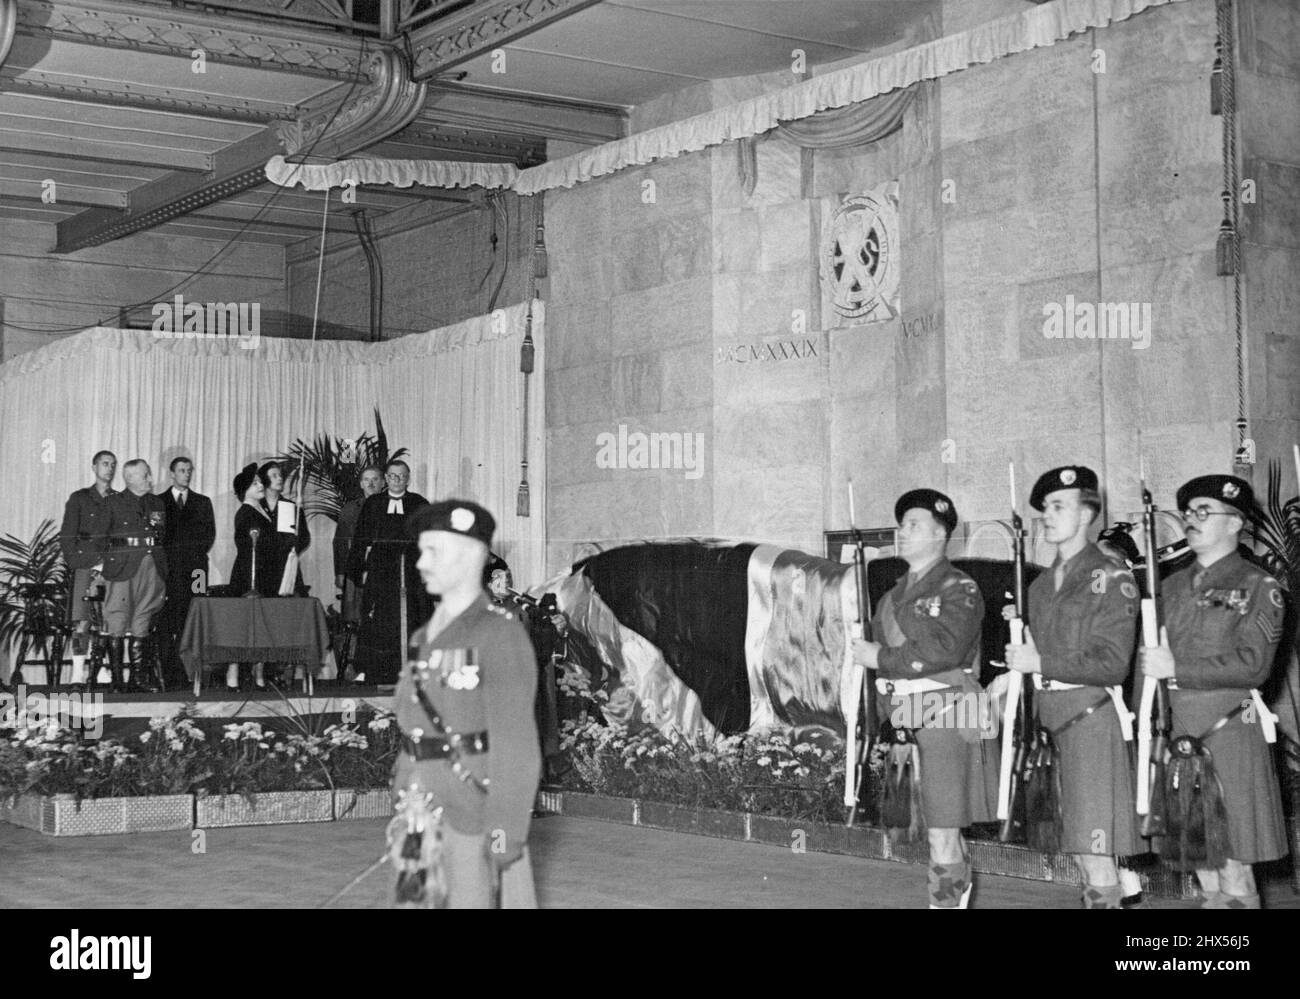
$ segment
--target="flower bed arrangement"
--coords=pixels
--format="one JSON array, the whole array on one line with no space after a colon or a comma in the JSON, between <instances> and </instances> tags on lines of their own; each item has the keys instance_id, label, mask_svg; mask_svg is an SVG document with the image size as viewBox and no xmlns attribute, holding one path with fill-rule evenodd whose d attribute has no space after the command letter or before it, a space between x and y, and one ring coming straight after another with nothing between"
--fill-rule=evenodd
<instances>
[{"instance_id":1,"label":"flower bed arrangement","mask_svg":"<svg viewBox=\"0 0 1300 999\"><path fill-rule=\"evenodd\" d=\"M398 732L390 714L380 712L351 723L337 723L315 730L301 716L287 719L287 732L254 722L220 724L217 720L196 719L183 711L170 719L152 719L149 730L125 742L107 738L93 743L51 721L34 728L16 724L0 731L0 819L55 835L77 835L201 827L380 817L389 813L388 784L398 747Z\"/></svg>"}]
</instances>

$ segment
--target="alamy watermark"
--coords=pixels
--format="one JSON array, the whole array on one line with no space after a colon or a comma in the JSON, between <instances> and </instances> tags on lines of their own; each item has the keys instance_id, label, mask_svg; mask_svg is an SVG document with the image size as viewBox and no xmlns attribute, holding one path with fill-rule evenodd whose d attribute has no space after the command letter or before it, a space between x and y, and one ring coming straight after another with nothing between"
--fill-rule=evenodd
<instances>
[{"instance_id":1,"label":"alamy watermark","mask_svg":"<svg viewBox=\"0 0 1300 999\"><path fill-rule=\"evenodd\" d=\"M1151 322L1151 303L1126 302L1076 303L1074 295L1067 295L1064 303L1048 302L1043 305L1043 335L1048 339L1074 339L1097 340L1115 339L1130 340L1133 350L1143 350L1150 346Z\"/></svg>"},{"instance_id":2,"label":"alamy watermark","mask_svg":"<svg viewBox=\"0 0 1300 999\"><path fill-rule=\"evenodd\" d=\"M29 693L25 684L19 684L14 693L0 693L0 727L27 729L43 728L53 723L64 729L81 731L90 738L97 739L102 736L104 725L104 702L102 694L87 692L80 693L57 691Z\"/></svg>"},{"instance_id":3,"label":"alamy watermark","mask_svg":"<svg viewBox=\"0 0 1300 999\"><path fill-rule=\"evenodd\" d=\"M156 337L196 339L239 338L242 349L255 349L260 339L260 303L186 303L182 295L177 294L171 303L156 303L152 308L153 321L152 330Z\"/></svg>"},{"instance_id":4,"label":"alamy watermark","mask_svg":"<svg viewBox=\"0 0 1300 999\"><path fill-rule=\"evenodd\" d=\"M599 469L682 469L689 480L699 479L703 474L704 450L704 433L647 433L636 431L629 433L627 425L619 424L617 436L611 432L599 433L596 438L597 447L596 464Z\"/></svg>"}]
</instances>

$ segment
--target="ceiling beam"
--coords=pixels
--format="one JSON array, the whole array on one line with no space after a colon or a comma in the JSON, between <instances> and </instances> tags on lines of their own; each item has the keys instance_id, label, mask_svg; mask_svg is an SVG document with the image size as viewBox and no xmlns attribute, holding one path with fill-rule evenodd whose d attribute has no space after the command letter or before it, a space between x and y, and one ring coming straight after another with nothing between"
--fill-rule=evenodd
<instances>
[{"instance_id":1,"label":"ceiling beam","mask_svg":"<svg viewBox=\"0 0 1300 999\"><path fill-rule=\"evenodd\" d=\"M193 62L192 50L203 50L206 62L231 64L339 80L351 80L357 73L363 39L344 33L329 34L306 28L296 28L261 20L235 17L229 13L213 14L122 0L24 0L17 12L17 32L22 35L125 50L153 52Z\"/></svg>"},{"instance_id":2,"label":"ceiling beam","mask_svg":"<svg viewBox=\"0 0 1300 999\"><path fill-rule=\"evenodd\" d=\"M623 138L627 135L628 113L622 106L596 104L573 100L455 83L430 84L430 94L416 124L452 125L493 132L561 140L595 145Z\"/></svg>"},{"instance_id":3,"label":"ceiling beam","mask_svg":"<svg viewBox=\"0 0 1300 999\"><path fill-rule=\"evenodd\" d=\"M0 92L51 98L104 106L166 112L199 119L229 120L249 124L264 124L279 120L292 120L298 113L294 105L267 101L254 101L215 95L201 97L185 92L144 86L120 81L96 80L94 85L68 82L70 78L36 70L11 68L0 74Z\"/></svg>"},{"instance_id":4,"label":"ceiling beam","mask_svg":"<svg viewBox=\"0 0 1300 999\"><path fill-rule=\"evenodd\" d=\"M478 0L468 8L430 22L406 34L415 80L427 80L475 57L523 37L594 4L600 0Z\"/></svg>"},{"instance_id":5,"label":"ceiling beam","mask_svg":"<svg viewBox=\"0 0 1300 999\"><path fill-rule=\"evenodd\" d=\"M55 200L52 205L102 206L120 211L127 207L128 195L124 192L64 183L58 183L52 190ZM6 199L32 201L47 204L42 197L44 188L40 182L18 178L0 177L0 196Z\"/></svg>"},{"instance_id":6,"label":"ceiling beam","mask_svg":"<svg viewBox=\"0 0 1300 999\"><path fill-rule=\"evenodd\" d=\"M213 157L209 154L195 151L169 148L161 148L141 143L100 140L37 132L27 128L9 128L0 123L0 147L8 151L31 153L66 158L203 173L212 169Z\"/></svg>"}]
</instances>

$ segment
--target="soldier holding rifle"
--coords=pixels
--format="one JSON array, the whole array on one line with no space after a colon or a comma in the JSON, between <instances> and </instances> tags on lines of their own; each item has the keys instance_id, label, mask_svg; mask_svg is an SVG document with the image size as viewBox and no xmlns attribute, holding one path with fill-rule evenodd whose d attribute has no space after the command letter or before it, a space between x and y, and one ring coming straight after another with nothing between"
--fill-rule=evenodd
<instances>
[{"instance_id":1,"label":"soldier holding rifle","mask_svg":"<svg viewBox=\"0 0 1300 999\"><path fill-rule=\"evenodd\" d=\"M881 641L853 640L853 660L876 673L875 685L885 711L908 728L919 755L920 804L929 837L930 865L928 880L930 909L967 908L972 886L969 854L960 832L963 827L989 818L981 758L980 730L958 706L962 695L976 696L980 688L969 672L979 655L983 602L976 583L946 560L946 546L959 520L951 499L932 489L917 489L904 494L895 504L899 556L908 563L908 572L877 605L871 633ZM902 720L909 697L938 697L946 704L941 711L925 712L926 725L919 719Z\"/></svg>"},{"instance_id":2,"label":"soldier holding rifle","mask_svg":"<svg viewBox=\"0 0 1300 999\"><path fill-rule=\"evenodd\" d=\"M1051 571L1040 574L1028 588L1030 630L1026 627L1024 643L1006 646L1007 667L1031 677L1036 691L1039 717L1055 747L1060 793L1060 852L1072 854L1083 878L1083 908L1120 909L1122 894L1114 855L1138 853L1133 781L1126 742L1132 738L1131 717L1123 701L1122 685L1128 673L1135 637L1139 594L1132 573L1106 557L1087 535L1101 509L1097 475L1084 466L1066 466L1046 472L1034 485L1029 504L1044 515L1045 540L1058 548Z\"/></svg>"},{"instance_id":3,"label":"soldier holding rifle","mask_svg":"<svg viewBox=\"0 0 1300 999\"><path fill-rule=\"evenodd\" d=\"M1207 475L1190 480L1177 491L1177 502L1196 561L1163 582L1161 645L1141 648L1138 658L1145 676L1169 681L1173 729L1167 786L1169 834L1160 850L1179 867L1195 867L1205 898L1203 908L1260 908L1252 864L1281 858L1287 851L1279 786L1269 743L1275 739L1274 721L1257 692L1269 676L1283 631L1284 601L1278 582L1238 554L1239 535L1258 514L1250 484L1229 475Z\"/></svg>"}]
</instances>

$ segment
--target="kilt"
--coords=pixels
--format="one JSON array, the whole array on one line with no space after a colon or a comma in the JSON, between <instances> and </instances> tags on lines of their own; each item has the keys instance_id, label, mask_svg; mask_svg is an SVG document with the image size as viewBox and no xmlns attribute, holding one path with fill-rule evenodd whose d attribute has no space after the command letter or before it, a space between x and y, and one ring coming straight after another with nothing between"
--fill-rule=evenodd
<instances>
[{"instance_id":1,"label":"kilt","mask_svg":"<svg viewBox=\"0 0 1300 999\"><path fill-rule=\"evenodd\" d=\"M1129 746L1123 739L1119 719L1105 688L1088 686L1075 690L1050 690L1036 692L1039 719L1046 728L1056 730L1103 697L1105 701L1094 713L1053 738L1059 754L1057 763L1062 817L1062 854L1129 855L1141 852L1137 826L1134 771Z\"/></svg>"},{"instance_id":2,"label":"kilt","mask_svg":"<svg viewBox=\"0 0 1300 999\"><path fill-rule=\"evenodd\" d=\"M968 720L950 710L935 723L914 729L919 749L922 806L926 825L930 828L963 828L977 822L995 821L998 763L998 743L996 739L981 739L976 729L954 727L954 721ZM877 694L880 717L889 717L899 706L899 700ZM962 692L960 688L949 688L954 695Z\"/></svg>"},{"instance_id":3,"label":"kilt","mask_svg":"<svg viewBox=\"0 0 1300 999\"><path fill-rule=\"evenodd\" d=\"M1266 741L1251 709L1235 718L1205 741L1221 785L1228 818L1229 840L1228 858L1245 863L1254 863L1279 859L1288 853L1280 790L1271 747ZM1170 692L1174 738L1187 733L1198 738L1249 697L1249 692L1240 689L1198 690L1177 689Z\"/></svg>"},{"instance_id":4,"label":"kilt","mask_svg":"<svg viewBox=\"0 0 1300 999\"><path fill-rule=\"evenodd\" d=\"M68 621L75 623L91 619L87 603L83 598L88 590L93 572L93 568L79 568L74 571L68 595Z\"/></svg>"},{"instance_id":5,"label":"kilt","mask_svg":"<svg viewBox=\"0 0 1300 999\"><path fill-rule=\"evenodd\" d=\"M492 906L494 874L485 854L486 835L481 833L469 834L459 832L444 822L442 826L443 846L443 865L448 893L446 907L450 909L486 909ZM501 875L499 907L505 909L537 909L537 903L530 858L526 845L521 859L504 870Z\"/></svg>"}]
</instances>

